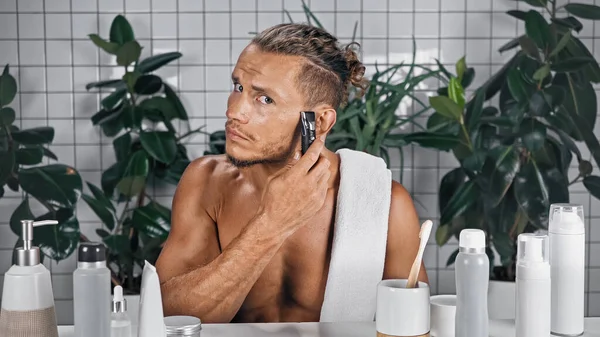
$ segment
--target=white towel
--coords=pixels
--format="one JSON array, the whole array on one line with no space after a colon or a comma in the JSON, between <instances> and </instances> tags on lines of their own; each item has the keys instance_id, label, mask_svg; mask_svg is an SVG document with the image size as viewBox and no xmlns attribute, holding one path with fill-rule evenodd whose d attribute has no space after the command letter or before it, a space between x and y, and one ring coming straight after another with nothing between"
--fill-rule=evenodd
<instances>
[{"instance_id":1,"label":"white towel","mask_svg":"<svg viewBox=\"0 0 600 337\"><path fill-rule=\"evenodd\" d=\"M340 181L338 194L330 265L323 304L320 318L320 322L353 321L373 321L375 316L377 284L382 280L385 260L392 180L391 173L383 159L364 152L347 149L341 149L336 152L340 157Z\"/></svg>"}]
</instances>

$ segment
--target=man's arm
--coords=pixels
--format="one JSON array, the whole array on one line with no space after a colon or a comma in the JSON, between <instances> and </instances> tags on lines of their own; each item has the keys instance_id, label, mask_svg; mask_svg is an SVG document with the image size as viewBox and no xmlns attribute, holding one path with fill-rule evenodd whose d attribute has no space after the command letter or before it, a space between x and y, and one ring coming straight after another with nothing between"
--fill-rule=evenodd
<instances>
[{"instance_id":1,"label":"man's arm","mask_svg":"<svg viewBox=\"0 0 600 337\"><path fill-rule=\"evenodd\" d=\"M267 219L263 216L255 216L235 240L220 253L215 221L207 213L206 206L211 203L209 199L218 186L211 187L215 163L203 158L192 163L185 172L180 181L173 199L171 230L156 264L160 281L165 315L192 315L198 317L204 322L230 322L241 306L248 293L284 240L281 236L277 237L261 231Z\"/></svg>"},{"instance_id":2,"label":"man's arm","mask_svg":"<svg viewBox=\"0 0 600 337\"><path fill-rule=\"evenodd\" d=\"M392 181L391 204L388 229L388 236L385 265L383 279L407 279L410 273L410 270L418 252L420 240L419 238L420 226L419 218L410 195L402 185L395 181ZM428 278L423 262L421 266L418 280L429 284Z\"/></svg>"}]
</instances>

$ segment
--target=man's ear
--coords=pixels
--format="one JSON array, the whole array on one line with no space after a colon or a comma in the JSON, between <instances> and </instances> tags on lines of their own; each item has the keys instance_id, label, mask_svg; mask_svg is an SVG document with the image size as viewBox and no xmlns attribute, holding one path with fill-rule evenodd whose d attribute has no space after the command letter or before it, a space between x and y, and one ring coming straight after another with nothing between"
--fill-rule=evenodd
<instances>
[{"instance_id":1,"label":"man's ear","mask_svg":"<svg viewBox=\"0 0 600 337\"><path fill-rule=\"evenodd\" d=\"M318 107L314 110L316 115L316 125L317 137L323 134L327 134L334 126L336 121L337 113L335 109L328 105L323 105Z\"/></svg>"}]
</instances>

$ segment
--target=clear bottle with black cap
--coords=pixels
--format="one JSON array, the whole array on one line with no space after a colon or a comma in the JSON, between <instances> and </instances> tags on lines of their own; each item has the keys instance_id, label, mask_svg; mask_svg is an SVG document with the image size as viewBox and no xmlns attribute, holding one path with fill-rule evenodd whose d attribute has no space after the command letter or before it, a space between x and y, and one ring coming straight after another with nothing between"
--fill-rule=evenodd
<instances>
[{"instance_id":1,"label":"clear bottle with black cap","mask_svg":"<svg viewBox=\"0 0 600 337\"><path fill-rule=\"evenodd\" d=\"M106 265L106 251L105 246L101 243L87 242L80 245L78 251L78 260L77 269L73 272L74 331L74 337L106 337L111 335L111 307L112 305L110 272Z\"/></svg>"}]
</instances>

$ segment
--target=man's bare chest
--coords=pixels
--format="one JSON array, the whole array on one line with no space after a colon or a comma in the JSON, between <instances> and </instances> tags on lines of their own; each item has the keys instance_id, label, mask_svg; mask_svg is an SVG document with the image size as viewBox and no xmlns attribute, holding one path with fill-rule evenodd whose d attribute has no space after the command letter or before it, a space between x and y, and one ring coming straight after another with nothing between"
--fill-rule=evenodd
<instances>
[{"instance_id":1,"label":"man's bare chest","mask_svg":"<svg viewBox=\"0 0 600 337\"><path fill-rule=\"evenodd\" d=\"M318 320L324 296L327 279L335 214L335 197L332 191L324 206L308 223L287 239L264 270L246 298L239 311L237 319L245 321L257 321ZM218 219L219 240L223 250L234 239L252 218L256 212L258 205L254 198L249 198L246 202L237 204L235 208L230 205L224 205Z\"/></svg>"}]
</instances>

